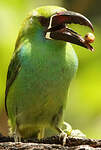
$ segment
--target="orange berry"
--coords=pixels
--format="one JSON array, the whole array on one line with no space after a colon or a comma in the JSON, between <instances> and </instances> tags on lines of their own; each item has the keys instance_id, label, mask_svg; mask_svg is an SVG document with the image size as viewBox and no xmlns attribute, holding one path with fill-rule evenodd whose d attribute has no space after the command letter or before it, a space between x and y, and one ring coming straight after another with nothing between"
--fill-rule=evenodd
<instances>
[{"instance_id":1,"label":"orange berry","mask_svg":"<svg viewBox=\"0 0 101 150\"><path fill-rule=\"evenodd\" d=\"M84 38L85 40L85 42L92 43L94 42L95 38L94 34L92 33L87 33Z\"/></svg>"}]
</instances>

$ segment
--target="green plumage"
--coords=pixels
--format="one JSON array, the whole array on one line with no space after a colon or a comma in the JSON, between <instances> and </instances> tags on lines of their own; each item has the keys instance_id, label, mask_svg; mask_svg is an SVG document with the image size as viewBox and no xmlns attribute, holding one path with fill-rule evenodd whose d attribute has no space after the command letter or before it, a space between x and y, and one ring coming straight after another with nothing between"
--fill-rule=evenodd
<instances>
[{"instance_id":1,"label":"green plumage","mask_svg":"<svg viewBox=\"0 0 101 150\"><path fill-rule=\"evenodd\" d=\"M42 7L35 10L30 14L24 22L19 34L16 45L13 57L9 66L7 79L6 94L6 107L12 131L17 133L23 137L30 137L40 131L44 128L48 128L49 127L55 129L59 127L62 122L63 116L63 112L65 108L67 100L68 90L71 81L77 69L78 63L76 55L70 43L67 43L63 41L49 40L44 37L44 27L40 23L37 17L40 16L48 17L52 15L57 12L64 11L66 10L62 8L50 6L51 7Z\"/></svg>"}]
</instances>

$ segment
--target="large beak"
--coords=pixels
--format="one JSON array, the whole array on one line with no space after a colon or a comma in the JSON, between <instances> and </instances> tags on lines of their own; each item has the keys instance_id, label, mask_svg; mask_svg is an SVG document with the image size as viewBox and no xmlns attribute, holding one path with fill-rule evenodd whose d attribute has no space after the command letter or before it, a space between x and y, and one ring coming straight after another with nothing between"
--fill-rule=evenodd
<instances>
[{"instance_id":1,"label":"large beak","mask_svg":"<svg viewBox=\"0 0 101 150\"><path fill-rule=\"evenodd\" d=\"M71 29L67 27L67 25L72 23L77 24L78 24L90 27L92 31L94 31L93 26L89 20L85 17L82 15L81 14L69 11L64 11L66 12L61 12L56 14L51 17L49 26L46 32L46 34L49 33L50 37L51 38L56 40L60 40L68 42L79 45L86 48L91 50L92 51L94 50L92 46L87 42L86 42L84 38L76 32Z\"/></svg>"}]
</instances>

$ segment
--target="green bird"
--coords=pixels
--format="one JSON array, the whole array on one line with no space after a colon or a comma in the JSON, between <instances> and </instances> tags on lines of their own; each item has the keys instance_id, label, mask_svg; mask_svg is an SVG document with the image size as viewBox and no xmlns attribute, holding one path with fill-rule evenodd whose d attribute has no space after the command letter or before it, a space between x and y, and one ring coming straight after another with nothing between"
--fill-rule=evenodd
<instances>
[{"instance_id":1,"label":"green bird","mask_svg":"<svg viewBox=\"0 0 101 150\"><path fill-rule=\"evenodd\" d=\"M83 25L90 27L93 32L93 27L91 23L87 18L82 15L78 13L72 12L60 7L54 6L44 6L35 9L28 16L24 21L20 30L15 47L15 49L8 70L6 86L5 97L5 106L7 113L12 134L15 134L17 138L23 137L24 138L34 137L35 136L41 138L43 137L44 129L50 128L59 132L60 133L62 132L61 127L63 120L63 116L67 100L68 90L71 81L73 77L77 70L78 64L78 60L74 50L72 47L71 43L84 47L93 51L93 47L80 35L68 27L68 24L72 24L71 23Z\"/></svg>"}]
</instances>

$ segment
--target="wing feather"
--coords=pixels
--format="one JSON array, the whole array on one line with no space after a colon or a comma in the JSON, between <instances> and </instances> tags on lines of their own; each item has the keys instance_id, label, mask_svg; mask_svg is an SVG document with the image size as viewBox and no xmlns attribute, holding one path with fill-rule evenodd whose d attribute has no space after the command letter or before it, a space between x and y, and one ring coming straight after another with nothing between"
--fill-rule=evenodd
<instances>
[{"instance_id":1,"label":"wing feather","mask_svg":"<svg viewBox=\"0 0 101 150\"><path fill-rule=\"evenodd\" d=\"M21 63L18 56L19 52L20 51L16 51L15 50L14 55L8 68L7 79L6 84L5 97L5 108L7 113L7 107L6 102L7 104L7 98L8 92L12 84L16 78L19 72L21 67Z\"/></svg>"}]
</instances>

